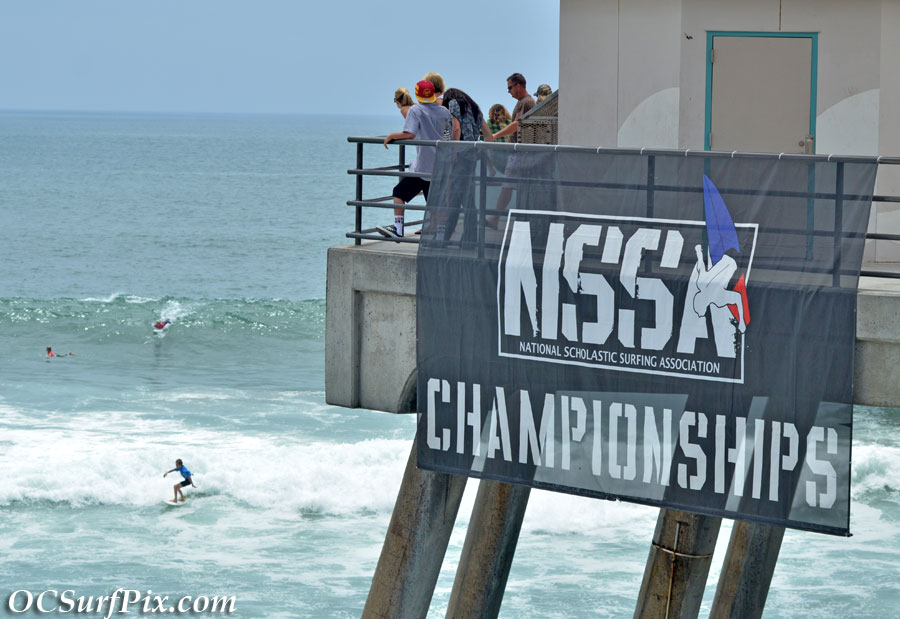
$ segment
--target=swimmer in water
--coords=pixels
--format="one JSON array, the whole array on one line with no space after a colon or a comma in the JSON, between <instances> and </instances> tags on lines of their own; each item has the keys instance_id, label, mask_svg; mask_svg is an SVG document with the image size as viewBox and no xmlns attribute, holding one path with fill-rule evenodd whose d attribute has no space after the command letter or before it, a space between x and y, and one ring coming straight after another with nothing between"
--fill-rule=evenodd
<instances>
[{"instance_id":1,"label":"swimmer in water","mask_svg":"<svg viewBox=\"0 0 900 619\"><path fill-rule=\"evenodd\" d=\"M172 323L171 322L168 318L164 320L160 320L156 322L153 326L155 330L159 331L163 329L168 325Z\"/></svg>"},{"instance_id":2,"label":"swimmer in water","mask_svg":"<svg viewBox=\"0 0 900 619\"><path fill-rule=\"evenodd\" d=\"M52 351L52 347L48 346L46 348L46 353L48 358L56 357L75 356L75 353L71 352L64 354L59 355Z\"/></svg>"}]
</instances>

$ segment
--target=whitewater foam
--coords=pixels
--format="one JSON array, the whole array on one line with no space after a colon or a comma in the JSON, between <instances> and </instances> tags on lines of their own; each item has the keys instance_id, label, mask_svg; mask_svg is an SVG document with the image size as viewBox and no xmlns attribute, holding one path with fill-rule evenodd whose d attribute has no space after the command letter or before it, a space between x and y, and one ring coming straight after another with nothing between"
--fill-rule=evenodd
<instances>
[{"instance_id":1,"label":"whitewater foam","mask_svg":"<svg viewBox=\"0 0 900 619\"><path fill-rule=\"evenodd\" d=\"M173 322L184 318L194 313L194 304L192 303L183 305L179 300L169 299L160 311L159 318L162 320L169 320Z\"/></svg>"},{"instance_id":2,"label":"whitewater foam","mask_svg":"<svg viewBox=\"0 0 900 619\"><path fill-rule=\"evenodd\" d=\"M404 438L382 438L343 442L315 440L300 430L293 434L188 427L168 419L152 418L127 410L86 413L43 413L39 416L0 403L4 432L0 466L13 473L0 480L0 506L20 502L49 501L79 506L97 504L151 505L171 492L172 478L161 478L179 456L194 473L204 496L225 496L244 504L280 511L343 515L366 511L385 513L392 509L411 444ZM611 502L543 491L532 491L522 530L536 534L551 532L556 534L585 533L611 539L652 529L657 509L623 502ZM880 498L898 502L896 471L900 464L900 449L862 444L854 449L853 492L854 502L867 493L876 492ZM162 396L173 401L235 397L231 394L185 392ZM479 480L470 480L460 512L461 523L468 520ZM861 505L853 511L856 518L878 518ZM324 415L328 407L308 411L314 416Z\"/></svg>"},{"instance_id":3,"label":"whitewater foam","mask_svg":"<svg viewBox=\"0 0 900 619\"><path fill-rule=\"evenodd\" d=\"M162 475L180 456L196 476L195 482L206 495L222 495L257 506L283 511L304 511L344 515L362 510L385 511L392 508L408 453L408 440L380 439L346 443L310 442L301 435L292 437L259 433L248 437L238 432L186 429L165 420L143 418L123 411L103 414L88 427L84 415L64 420L57 417L37 424L26 415L6 419L8 426L3 438L9 445L0 456L0 467L13 473L0 479L0 504L43 501L66 503L76 507L91 504L120 504L142 506L154 504L171 492L172 476L163 479Z\"/></svg>"},{"instance_id":4,"label":"whitewater foam","mask_svg":"<svg viewBox=\"0 0 900 619\"><path fill-rule=\"evenodd\" d=\"M900 447L896 447L881 445L854 445L853 450L852 477L852 497L857 500L863 493L876 491L884 495L893 495L895 500L900 499L900 452Z\"/></svg>"},{"instance_id":5,"label":"whitewater foam","mask_svg":"<svg viewBox=\"0 0 900 619\"><path fill-rule=\"evenodd\" d=\"M131 304L143 304L157 301L154 298L135 295L122 292L115 292L105 297L89 297L82 299L82 301L92 303L97 303L112 304L121 301Z\"/></svg>"}]
</instances>

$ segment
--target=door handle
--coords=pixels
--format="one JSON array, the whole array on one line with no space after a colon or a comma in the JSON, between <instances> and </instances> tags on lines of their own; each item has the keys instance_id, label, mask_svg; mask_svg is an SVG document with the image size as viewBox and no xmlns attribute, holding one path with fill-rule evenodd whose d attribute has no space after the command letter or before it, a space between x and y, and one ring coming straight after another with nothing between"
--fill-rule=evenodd
<instances>
[{"instance_id":1,"label":"door handle","mask_svg":"<svg viewBox=\"0 0 900 619\"><path fill-rule=\"evenodd\" d=\"M798 145L803 148L803 154L814 154L815 150L814 147L815 137L812 135L805 135L804 139L800 140Z\"/></svg>"}]
</instances>

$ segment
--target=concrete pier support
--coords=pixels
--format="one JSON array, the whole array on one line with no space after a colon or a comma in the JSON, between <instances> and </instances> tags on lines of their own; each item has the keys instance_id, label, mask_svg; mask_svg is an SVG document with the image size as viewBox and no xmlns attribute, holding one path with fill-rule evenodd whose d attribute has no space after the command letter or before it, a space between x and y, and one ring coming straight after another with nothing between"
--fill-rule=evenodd
<instances>
[{"instance_id":1,"label":"concrete pier support","mask_svg":"<svg viewBox=\"0 0 900 619\"><path fill-rule=\"evenodd\" d=\"M363 613L362 618L424 618L427 613L466 484L466 477L420 470L416 468L417 442L414 442Z\"/></svg>"},{"instance_id":2,"label":"concrete pier support","mask_svg":"<svg viewBox=\"0 0 900 619\"><path fill-rule=\"evenodd\" d=\"M776 564L785 531L784 527L738 521L734 525L710 615L713 619L754 619L762 616L769 588Z\"/></svg>"},{"instance_id":3,"label":"concrete pier support","mask_svg":"<svg viewBox=\"0 0 900 619\"><path fill-rule=\"evenodd\" d=\"M492 619L498 616L530 493L530 488L487 480L481 480L456 575L446 617L453 619Z\"/></svg>"},{"instance_id":4,"label":"concrete pier support","mask_svg":"<svg viewBox=\"0 0 900 619\"><path fill-rule=\"evenodd\" d=\"M722 518L697 515L675 510L661 509L645 571L634 617L646 619L671 618L688 619L698 615L711 562Z\"/></svg>"}]
</instances>

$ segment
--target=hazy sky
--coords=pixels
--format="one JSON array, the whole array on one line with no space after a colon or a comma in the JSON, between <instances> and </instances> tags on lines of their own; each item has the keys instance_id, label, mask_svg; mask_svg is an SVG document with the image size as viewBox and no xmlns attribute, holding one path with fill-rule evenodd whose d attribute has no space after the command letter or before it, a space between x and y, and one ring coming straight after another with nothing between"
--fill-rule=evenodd
<instances>
[{"instance_id":1,"label":"hazy sky","mask_svg":"<svg viewBox=\"0 0 900 619\"><path fill-rule=\"evenodd\" d=\"M392 90L403 85L411 90L425 72L438 71L449 86L464 89L485 108L499 101L512 108L504 79L515 70L525 75L532 94L542 82L558 88L559 0L469 0L405 2L374 0L321 1L279 0L0 0L0 109L162 111L207 112L392 114Z\"/></svg>"}]
</instances>

